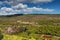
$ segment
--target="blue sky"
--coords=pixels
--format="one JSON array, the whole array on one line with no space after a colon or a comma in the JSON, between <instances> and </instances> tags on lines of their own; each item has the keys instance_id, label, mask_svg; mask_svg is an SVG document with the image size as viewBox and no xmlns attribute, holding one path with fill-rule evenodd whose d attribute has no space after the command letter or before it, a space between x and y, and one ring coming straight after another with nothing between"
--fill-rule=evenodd
<instances>
[{"instance_id":1,"label":"blue sky","mask_svg":"<svg viewBox=\"0 0 60 40\"><path fill-rule=\"evenodd\" d=\"M60 14L60 0L0 0L0 15L7 15L20 14Z\"/></svg>"}]
</instances>

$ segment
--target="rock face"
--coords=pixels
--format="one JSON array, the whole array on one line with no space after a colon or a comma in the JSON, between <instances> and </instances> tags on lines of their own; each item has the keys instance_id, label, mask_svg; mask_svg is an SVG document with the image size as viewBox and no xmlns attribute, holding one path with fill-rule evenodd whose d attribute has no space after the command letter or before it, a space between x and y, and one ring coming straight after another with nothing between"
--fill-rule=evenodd
<instances>
[{"instance_id":1,"label":"rock face","mask_svg":"<svg viewBox=\"0 0 60 40\"><path fill-rule=\"evenodd\" d=\"M52 36L50 35L46 35L44 34L40 37L44 40L51 40Z\"/></svg>"},{"instance_id":2,"label":"rock face","mask_svg":"<svg viewBox=\"0 0 60 40\"><path fill-rule=\"evenodd\" d=\"M20 32L26 31L26 28L24 27L6 27L8 28L4 28L2 31L3 33L8 34L16 34Z\"/></svg>"},{"instance_id":3,"label":"rock face","mask_svg":"<svg viewBox=\"0 0 60 40\"><path fill-rule=\"evenodd\" d=\"M43 38L51 38L51 36L49 35L44 35Z\"/></svg>"}]
</instances>

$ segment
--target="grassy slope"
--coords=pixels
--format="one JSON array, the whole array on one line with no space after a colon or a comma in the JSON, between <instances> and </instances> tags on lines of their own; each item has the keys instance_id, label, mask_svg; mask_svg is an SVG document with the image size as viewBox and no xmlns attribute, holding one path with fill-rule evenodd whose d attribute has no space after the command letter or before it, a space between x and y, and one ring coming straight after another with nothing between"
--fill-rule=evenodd
<instances>
[{"instance_id":1,"label":"grassy slope","mask_svg":"<svg viewBox=\"0 0 60 40\"><path fill-rule=\"evenodd\" d=\"M54 36L59 36L60 38L60 15L21 15L23 16L19 16L15 17L17 16L13 17L1 17L0 20L0 28L8 27L8 26L12 25L25 26L26 26L26 27L28 30L24 32L20 33L16 35L6 35L8 34L4 35L4 36L3 40L22 40L21 39L25 40L23 39L30 40L28 39L33 40L37 40L35 39L40 40L42 40L40 36L42 35L40 34L46 34ZM22 23L16 22L18 21L31 22L39 23L38 24L40 26L34 26L37 24L34 25L20 24ZM12 38L13 36L13 39Z\"/></svg>"}]
</instances>

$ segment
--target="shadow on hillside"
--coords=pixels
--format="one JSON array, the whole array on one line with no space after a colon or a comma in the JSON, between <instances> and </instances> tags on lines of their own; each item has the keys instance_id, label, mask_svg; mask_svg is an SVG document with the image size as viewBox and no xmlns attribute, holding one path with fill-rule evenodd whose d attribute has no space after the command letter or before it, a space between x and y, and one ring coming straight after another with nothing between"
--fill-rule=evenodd
<instances>
[{"instance_id":1,"label":"shadow on hillside","mask_svg":"<svg viewBox=\"0 0 60 40\"><path fill-rule=\"evenodd\" d=\"M0 34L0 40L2 40L3 39L3 35Z\"/></svg>"},{"instance_id":2,"label":"shadow on hillside","mask_svg":"<svg viewBox=\"0 0 60 40\"><path fill-rule=\"evenodd\" d=\"M0 16L1 17L14 17L24 15L22 14L15 14L13 15L4 15Z\"/></svg>"}]
</instances>

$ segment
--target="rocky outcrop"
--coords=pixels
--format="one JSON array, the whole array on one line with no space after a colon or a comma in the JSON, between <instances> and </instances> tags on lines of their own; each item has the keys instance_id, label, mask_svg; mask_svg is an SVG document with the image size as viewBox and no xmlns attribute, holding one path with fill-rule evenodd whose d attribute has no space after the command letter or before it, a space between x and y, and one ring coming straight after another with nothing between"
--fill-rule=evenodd
<instances>
[{"instance_id":1,"label":"rocky outcrop","mask_svg":"<svg viewBox=\"0 0 60 40\"><path fill-rule=\"evenodd\" d=\"M8 34L17 34L17 33L26 31L26 28L24 27L6 27L8 28L4 28L2 31L3 33Z\"/></svg>"}]
</instances>

